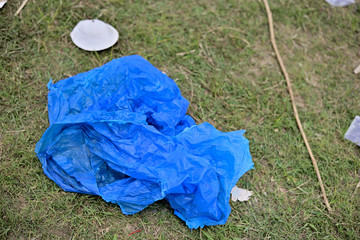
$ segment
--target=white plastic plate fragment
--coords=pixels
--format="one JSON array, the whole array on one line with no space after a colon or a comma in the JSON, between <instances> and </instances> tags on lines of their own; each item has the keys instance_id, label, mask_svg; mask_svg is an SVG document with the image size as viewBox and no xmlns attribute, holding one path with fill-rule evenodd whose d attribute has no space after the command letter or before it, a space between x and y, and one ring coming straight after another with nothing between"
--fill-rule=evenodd
<instances>
[{"instance_id":1,"label":"white plastic plate fragment","mask_svg":"<svg viewBox=\"0 0 360 240\"><path fill-rule=\"evenodd\" d=\"M241 202L250 200L249 199L251 195L252 197L253 192L245 189L239 188L236 186L235 185L231 192L231 200L235 202L237 201L241 201Z\"/></svg>"},{"instance_id":2,"label":"white plastic plate fragment","mask_svg":"<svg viewBox=\"0 0 360 240\"><path fill-rule=\"evenodd\" d=\"M359 74L360 72L360 65L359 65L355 68L354 72L355 74Z\"/></svg>"},{"instance_id":3,"label":"white plastic plate fragment","mask_svg":"<svg viewBox=\"0 0 360 240\"><path fill-rule=\"evenodd\" d=\"M338 7L342 7L355 3L355 0L326 0L326 2L327 2L333 6Z\"/></svg>"},{"instance_id":4,"label":"white plastic plate fragment","mask_svg":"<svg viewBox=\"0 0 360 240\"><path fill-rule=\"evenodd\" d=\"M355 118L348 129L345 135L345 139L349 140L358 145L359 147L360 145L360 116L356 116Z\"/></svg>"},{"instance_id":5,"label":"white plastic plate fragment","mask_svg":"<svg viewBox=\"0 0 360 240\"><path fill-rule=\"evenodd\" d=\"M84 50L89 51L100 51L108 48L114 45L118 41L119 35L118 31L110 25L100 20L95 19L91 20L83 20L78 23L70 34L71 38L75 45Z\"/></svg>"},{"instance_id":6,"label":"white plastic plate fragment","mask_svg":"<svg viewBox=\"0 0 360 240\"><path fill-rule=\"evenodd\" d=\"M7 2L8 1L0 1L0 8L2 8Z\"/></svg>"}]
</instances>

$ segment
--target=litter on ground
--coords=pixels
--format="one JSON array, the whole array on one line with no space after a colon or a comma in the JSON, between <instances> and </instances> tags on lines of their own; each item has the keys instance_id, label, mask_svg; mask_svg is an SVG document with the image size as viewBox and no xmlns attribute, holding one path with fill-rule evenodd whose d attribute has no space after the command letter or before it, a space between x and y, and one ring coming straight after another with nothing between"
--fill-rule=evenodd
<instances>
[{"instance_id":1,"label":"litter on ground","mask_svg":"<svg viewBox=\"0 0 360 240\"><path fill-rule=\"evenodd\" d=\"M358 65L354 70L354 72L355 74L359 74L360 72L360 65Z\"/></svg>"},{"instance_id":2,"label":"litter on ground","mask_svg":"<svg viewBox=\"0 0 360 240\"><path fill-rule=\"evenodd\" d=\"M196 124L192 117L186 114L189 102L181 96L180 90L174 81L143 58L135 55L116 59L98 68L60 81L54 84L50 81L48 85L48 110L50 125L36 146L35 151L43 166L45 174L66 191L97 195L101 196L105 201L118 204L125 215L137 213L156 201L166 199L174 210L174 214L186 222L188 228L194 228L225 223L231 211L229 202L231 191L241 176L253 167L248 140L243 136L244 130L224 133L219 131L208 123Z\"/></svg>"},{"instance_id":3,"label":"litter on ground","mask_svg":"<svg viewBox=\"0 0 360 240\"><path fill-rule=\"evenodd\" d=\"M72 31L70 35L72 40L76 46L84 50L89 51L99 51L104 50L114 45L118 41L119 35L118 31L110 25L100 20L96 19L90 20L83 20L78 23Z\"/></svg>"},{"instance_id":4,"label":"litter on ground","mask_svg":"<svg viewBox=\"0 0 360 240\"><path fill-rule=\"evenodd\" d=\"M358 145L359 147L360 145L360 116L356 116L355 118L348 129L345 135L345 139L349 140Z\"/></svg>"},{"instance_id":5,"label":"litter on ground","mask_svg":"<svg viewBox=\"0 0 360 240\"><path fill-rule=\"evenodd\" d=\"M4 8L2 7L8 2L6 1L0 1L0 8Z\"/></svg>"},{"instance_id":6,"label":"litter on ground","mask_svg":"<svg viewBox=\"0 0 360 240\"><path fill-rule=\"evenodd\" d=\"M327 2L333 6L338 7L343 7L348 5L356 3L355 2L355 0L326 0L326 2Z\"/></svg>"},{"instance_id":7,"label":"litter on ground","mask_svg":"<svg viewBox=\"0 0 360 240\"><path fill-rule=\"evenodd\" d=\"M253 192L245 189L239 188L236 186L235 185L231 192L231 200L235 202L238 201L242 202L244 201L248 201L253 194Z\"/></svg>"}]
</instances>

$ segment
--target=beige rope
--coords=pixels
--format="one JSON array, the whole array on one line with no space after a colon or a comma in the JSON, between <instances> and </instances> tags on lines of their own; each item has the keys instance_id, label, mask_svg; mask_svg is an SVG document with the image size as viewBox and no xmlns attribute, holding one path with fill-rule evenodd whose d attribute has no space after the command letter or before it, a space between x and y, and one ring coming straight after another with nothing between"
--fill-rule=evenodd
<instances>
[{"instance_id":1,"label":"beige rope","mask_svg":"<svg viewBox=\"0 0 360 240\"><path fill-rule=\"evenodd\" d=\"M263 0L266 10L268 18L269 23L270 37L271 43L277 58L279 64L284 75L287 85L288 91L290 95L292 105L294 114L298 127L300 131L313 164L319 183L322 193L325 205L330 213L332 210L328 201L323 183L321 177L317 164L317 162L313 155L311 148L308 142L307 137L303 129L298 113L295 100L293 93L292 86L290 79L285 67L282 59L279 52L276 44L273 26L273 23L272 14L267 0Z\"/></svg>"}]
</instances>

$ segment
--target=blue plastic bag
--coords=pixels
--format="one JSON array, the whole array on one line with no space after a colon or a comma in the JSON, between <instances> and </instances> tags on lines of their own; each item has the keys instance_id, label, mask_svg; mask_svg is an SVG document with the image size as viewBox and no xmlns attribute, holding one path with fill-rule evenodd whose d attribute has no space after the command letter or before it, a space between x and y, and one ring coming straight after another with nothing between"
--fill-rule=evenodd
<instances>
[{"instance_id":1,"label":"blue plastic bag","mask_svg":"<svg viewBox=\"0 0 360 240\"><path fill-rule=\"evenodd\" d=\"M196 125L193 119L186 114L189 102L182 96L175 82L140 56L127 56L112 61L98 68L60 81L55 84L49 83L48 108L50 126L37 144L35 151L43 166L44 173L65 191L99 195L106 201L118 204L124 214L135 214L154 202L164 198L168 201L178 217L185 221L189 228L194 228L225 223L231 211L229 200L231 190L242 175L253 167L247 139L243 137L244 130L224 133L217 130L211 125L207 123Z\"/></svg>"}]
</instances>

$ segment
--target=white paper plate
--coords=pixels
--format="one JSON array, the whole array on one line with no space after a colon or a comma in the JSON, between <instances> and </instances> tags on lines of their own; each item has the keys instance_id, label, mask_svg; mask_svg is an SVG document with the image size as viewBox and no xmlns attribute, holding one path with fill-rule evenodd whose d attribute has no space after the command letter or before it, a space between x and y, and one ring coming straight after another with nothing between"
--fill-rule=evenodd
<instances>
[{"instance_id":1,"label":"white paper plate","mask_svg":"<svg viewBox=\"0 0 360 240\"><path fill-rule=\"evenodd\" d=\"M91 20L83 20L78 23L70 34L71 38L75 45L84 50L89 51L100 51L108 48L114 45L118 41L119 35L118 31L110 25L100 20L95 19Z\"/></svg>"}]
</instances>

